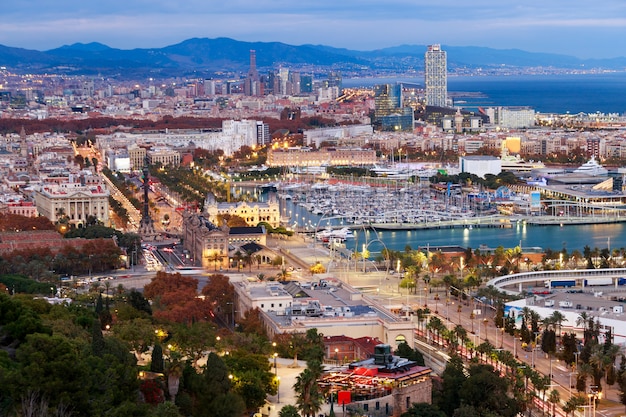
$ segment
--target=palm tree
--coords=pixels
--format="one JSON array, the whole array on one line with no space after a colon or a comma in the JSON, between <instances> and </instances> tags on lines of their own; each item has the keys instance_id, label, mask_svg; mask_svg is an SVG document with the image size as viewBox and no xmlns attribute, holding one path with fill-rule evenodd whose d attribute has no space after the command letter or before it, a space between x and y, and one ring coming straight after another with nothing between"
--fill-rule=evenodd
<instances>
[{"instance_id":1,"label":"palm tree","mask_svg":"<svg viewBox=\"0 0 626 417\"><path fill-rule=\"evenodd\" d=\"M214 265L214 271L217 271L217 265L219 261L220 263L224 256L216 251L212 251L208 257L208 258L209 261L213 261Z\"/></svg>"},{"instance_id":2,"label":"palm tree","mask_svg":"<svg viewBox=\"0 0 626 417\"><path fill-rule=\"evenodd\" d=\"M548 400L548 402L551 403L552 407L552 416L555 416L555 408L556 404L560 402L560 394L558 390L554 389L549 393Z\"/></svg>"},{"instance_id":3,"label":"palm tree","mask_svg":"<svg viewBox=\"0 0 626 417\"><path fill-rule=\"evenodd\" d=\"M587 313L583 311L579 315L576 320L576 326L578 327L582 327L583 329L584 340L585 342L587 341L588 333L587 331L590 317Z\"/></svg>"},{"instance_id":4,"label":"palm tree","mask_svg":"<svg viewBox=\"0 0 626 417\"><path fill-rule=\"evenodd\" d=\"M461 345L464 345L464 343L467 338L467 332L465 328L461 325L459 324L454 327L453 332L457 337L457 345L459 340L461 341Z\"/></svg>"},{"instance_id":5,"label":"palm tree","mask_svg":"<svg viewBox=\"0 0 626 417\"><path fill-rule=\"evenodd\" d=\"M515 359L513 353L508 350L499 350L498 353L498 357L499 361L503 363L508 368L511 373L513 373L516 368L518 363Z\"/></svg>"},{"instance_id":6,"label":"palm tree","mask_svg":"<svg viewBox=\"0 0 626 417\"><path fill-rule=\"evenodd\" d=\"M296 403L301 413L307 417L314 417L321 408L323 397L317 384L317 379L321 373L319 370L320 366L315 363L311 363L301 374L297 376L296 381L293 387L296 393Z\"/></svg>"},{"instance_id":7,"label":"palm tree","mask_svg":"<svg viewBox=\"0 0 626 417\"><path fill-rule=\"evenodd\" d=\"M276 276L279 281L286 281L289 275L288 271L284 268L282 268L277 274Z\"/></svg>"},{"instance_id":8,"label":"palm tree","mask_svg":"<svg viewBox=\"0 0 626 417\"><path fill-rule=\"evenodd\" d=\"M574 267L577 267L580 263L580 262L583 258L583 256L579 250L573 250L571 254L571 259L574 264Z\"/></svg>"},{"instance_id":9,"label":"palm tree","mask_svg":"<svg viewBox=\"0 0 626 417\"><path fill-rule=\"evenodd\" d=\"M603 360L604 371L605 381L609 386L614 384L616 375L615 369L614 365L616 358L620 351L620 347L616 345L611 345L607 348L605 348Z\"/></svg>"},{"instance_id":10,"label":"palm tree","mask_svg":"<svg viewBox=\"0 0 626 417\"><path fill-rule=\"evenodd\" d=\"M414 311L418 321L418 329L423 326L424 321L425 321L428 316L429 312L427 308L425 309L420 308Z\"/></svg>"},{"instance_id":11,"label":"palm tree","mask_svg":"<svg viewBox=\"0 0 626 417\"><path fill-rule=\"evenodd\" d=\"M569 414L582 409L586 402L586 399L582 397L576 396L572 396L566 403L563 407L563 411L569 416Z\"/></svg>"},{"instance_id":12,"label":"palm tree","mask_svg":"<svg viewBox=\"0 0 626 417\"><path fill-rule=\"evenodd\" d=\"M546 392L549 387L550 383L551 380L549 376L545 376L545 377L538 374L537 374L533 380L532 381L535 390L541 392L542 406L542 414L543 412L543 404L545 404L545 396Z\"/></svg>"},{"instance_id":13,"label":"palm tree","mask_svg":"<svg viewBox=\"0 0 626 417\"><path fill-rule=\"evenodd\" d=\"M437 337L437 341L439 344L441 336L446 328L445 324L438 317L434 316L432 316L429 321L427 325L427 328L436 333Z\"/></svg>"},{"instance_id":14,"label":"palm tree","mask_svg":"<svg viewBox=\"0 0 626 417\"><path fill-rule=\"evenodd\" d=\"M483 354L485 355L485 359L490 356L494 348L493 344L492 346L488 341L486 341L477 346L476 350L480 355L481 353L481 360Z\"/></svg>"},{"instance_id":15,"label":"palm tree","mask_svg":"<svg viewBox=\"0 0 626 417\"><path fill-rule=\"evenodd\" d=\"M246 250L243 255L242 258L242 262L243 260L244 264L249 266L249 272L251 272L252 265L254 260L254 252L250 250Z\"/></svg>"},{"instance_id":16,"label":"palm tree","mask_svg":"<svg viewBox=\"0 0 626 417\"><path fill-rule=\"evenodd\" d=\"M580 363L577 369L576 386L577 391L582 392L586 392L587 383L587 379L591 376L593 376L593 368L590 364L584 363Z\"/></svg>"},{"instance_id":17,"label":"palm tree","mask_svg":"<svg viewBox=\"0 0 626 417\"><path fill-rule=\"evenodd\" d=\"M553 323L558 327L557 335L559 338L561 334L562 324L564 321L568 321L566 317L559 311L554 311L550 317Z\"/></svg>"}]
</instances>

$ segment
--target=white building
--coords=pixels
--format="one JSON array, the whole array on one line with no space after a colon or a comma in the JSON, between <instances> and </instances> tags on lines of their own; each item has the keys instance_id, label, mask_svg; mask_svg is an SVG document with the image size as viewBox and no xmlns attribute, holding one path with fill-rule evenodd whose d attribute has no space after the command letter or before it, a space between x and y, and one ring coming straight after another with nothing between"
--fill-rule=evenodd
<instances>
[{"instance_id":1,"label":"white building","mask_svg":"<svg viewBox=\"0 0 626 417\"><path fill-rule=\"evenodd\" d=\"M353 125L304 130L304 143L308 146L315 145L318 149L322 142L330 140L339 140L353 137L362 136L372 137L373 133L373 126L371 124Z\"/></svg>"},{"instance_id":2,"label":"white building","mask_svg":"<svg viewBox=\"0 0 626 417\"><path fill-rule=\"evenodd\" d=\"M488 108L486 112L490 119L491 124L511 129L520 129L534 127L536 116L534 109L527 107L497 107L495 108Z\"/></svg>"},{"instance_id":3,"label":"white building","mask_svg":"<svg viewBox=\"0 0 626 417\"><path fill-rule=\"evenodd\" d=\"M498 157L481 155L480 156L469 155L459 157L459 168L460 172L465 172L473 174L483 178L488 174L498 175L502 170L501 161Z\"/></svg>"},{"instance_id":4,"label":"white building","mask_svg":"<svg viewBox=\"0 0 626 417\"><path fill-rule=\"evenodd\" d=\"M69 175L67 182L57 183L43 183L35 193L35 201L38 212L54 223L66 215L69 222L77 225L86 222L89 216L93 216L104 224L108 224L109 218L109 193L99 176L78 175Z\"/></svg>"},{"instance_id":5,"label":"white building","mask_svg":"<svg viewBox=\"0 0 626 417\"><path fill-rule=\"evenodd\" d=\"M226 156L230 156L244 146L253 147L271 142L269 126L261 121L251 120L225 120L222 124L222 130L207 131L203 130L186 130L168 131L161 133L144 133L140 134L120 133L109 135L97 136L97 146L103 150L115 147L125 146L130 149L137 145L141 145L145 147L155 146L168 147L174 151L178 148L186 148L193 146L211 151L222 150ZM135 169L139 168L133 163L136 162L131 154L131 166Z\"/></svg>"},{"instance_id":6,"label":"white building","mask_svg":"<svg viewBox=\"0 0 626 417\"><path fill-rule=\"evenodd\" d=\"M131 167L131 163L129 154L126 149L112 149L106 151L105 156L105 161L106 165L111 171L130 172Z\"/></svg>"}]
</instances>

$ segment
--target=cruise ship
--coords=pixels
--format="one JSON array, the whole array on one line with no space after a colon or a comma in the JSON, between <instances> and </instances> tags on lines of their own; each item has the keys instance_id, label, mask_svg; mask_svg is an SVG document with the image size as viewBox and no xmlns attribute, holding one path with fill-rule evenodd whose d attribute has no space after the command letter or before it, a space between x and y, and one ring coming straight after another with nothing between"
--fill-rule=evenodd
<instances>
[{"instance_id":1,"label":"cruise ship","mask_svg":"<svg viewBox=\"0 0 626 417\"><path fill-rule=\"evenodd\" d=\"M609 171L597 162L593 155L592 158L588 161L572 172L575 174L579 174L591 176L607 176Z\"/></svg>"}]
</instances>

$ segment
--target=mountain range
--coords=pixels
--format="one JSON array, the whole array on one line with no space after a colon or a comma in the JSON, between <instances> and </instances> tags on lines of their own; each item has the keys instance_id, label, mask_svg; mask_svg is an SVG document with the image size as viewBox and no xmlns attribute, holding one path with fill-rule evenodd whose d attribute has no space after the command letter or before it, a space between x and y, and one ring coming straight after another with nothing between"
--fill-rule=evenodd
<instances>
[{"instance_id":1,"label":"mountain range","mask_svg":"<svg viewBox=\"0 0 626 417\"><path fill-rule=\"evenodd\" d=\"M348 72L374 71L379 72L405 72L422 70L426 45L404 45L368 51L359 51L320 45L304 45L296 46L278 42L246 42L225 38L191 38L180 43L160 48L136 49L116 49L100 43L77 43L45 51L31 50L0 45L0 65L19 72L41 73L45 72L74 74L135 77L180 76L194 74L199 76L221 71L230 72L246 72L249 66L249 50L255 50L259 69L274 68L283 65L298 68L333 68ZM566 70L576 70L596 68L611 70L626 70L626 57L607 59L580 59L572 56L544 53L534 53L516 49L497 49L470 46L464 47L442 45L442 49L448 52L448 70L464 69L469 71L479 69L486 70L507 67L521 69L525 68L548 67Z\"/></svg>"}]
</instances>

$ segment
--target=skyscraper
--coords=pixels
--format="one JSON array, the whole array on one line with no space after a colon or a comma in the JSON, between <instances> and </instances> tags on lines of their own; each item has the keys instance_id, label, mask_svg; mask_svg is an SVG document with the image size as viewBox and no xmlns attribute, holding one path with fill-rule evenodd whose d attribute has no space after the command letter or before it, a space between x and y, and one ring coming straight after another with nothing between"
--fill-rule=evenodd
<instances>
[{"instance_id":1,"label":"skyscraper","mask_svg":"<svg viewBox=\"0 0 626 417\"><path fill-rule=\"evenodd\" d=\"M431 106L446 107L447 101L447 56L446 52L442 50L439 44L428 45L425 55L425 91L426 105Z\"/></svg>"},{"instance_id":2,"label":"skyscraper","mask_svg":"<svg viewBox=\"0 0 626 417\"><path fill-rule=\"evenodd\" d=\"M244 83L244 94L248 96L258 96L263 94L262 87L259 81L259 76L256 67L256 50L250 50L250 65L247 77Z\"/></svg>"}]
</instances>

